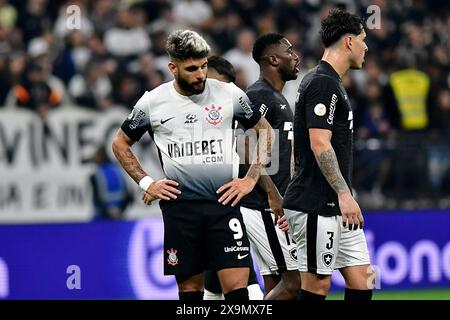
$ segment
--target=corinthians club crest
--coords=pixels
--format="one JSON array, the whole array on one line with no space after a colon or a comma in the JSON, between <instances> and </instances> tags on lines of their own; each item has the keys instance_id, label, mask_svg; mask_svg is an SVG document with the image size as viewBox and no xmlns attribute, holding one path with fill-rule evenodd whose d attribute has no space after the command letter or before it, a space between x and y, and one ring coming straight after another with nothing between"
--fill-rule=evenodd
<instances>
[{"instance_id":1,"label":"corinthians club crest","mask_svg":"<svg viewBox=\"0 0 450 320\"><path fill-rule=\"evenodd\" d=\"M223 119L223 117L220 112L222 108L221 106L218 106L217 109L213 103L210 108L206 107L204 108L208 113L206 119L210 124L215 125L219 124Z\"/></svg>"},{"instance_id":2,"label":"corinthians club crest","mask_svg":"<svg viewBox=\"0 0 450 320\"><path fill-rule=\"evenodd\" d=\"M171 249L166 251L168 254L168 256L167 261L169 265L176 266L178 263L177 250L176 250L172 248Z\"/></svg>"}]
</instances>

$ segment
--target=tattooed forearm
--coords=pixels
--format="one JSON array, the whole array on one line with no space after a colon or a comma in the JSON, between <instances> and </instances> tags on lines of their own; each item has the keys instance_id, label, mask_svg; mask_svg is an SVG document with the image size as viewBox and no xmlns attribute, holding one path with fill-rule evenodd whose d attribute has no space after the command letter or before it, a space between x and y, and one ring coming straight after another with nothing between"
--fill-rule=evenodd
<instances>
[{"instance_id":1,"label":"tattooed forearm","mask_svg":"<svg viewBox=\"0 0 450 320\"><path fill-rule=\"evenodd\" d=\"M272 128L265 118L261 118L261 119L254 128L258 135L258 146L256 154L256 161L252 163L246 175L254 179L257 182L264 167L269 163L271 157L273 136Z\"/></svg>"},{"instance_id":2,"label":"tattooed forearm","mask_svg":"<svg viewBox=\"0 0 450 320\"><path fill-rule=\"evenodd\" d=\"M279 192L273 181L270 176L266 174L264 168L262 170L263 174L260 177L258 181L258 185L268 194L274 194Z\"/></svg>"},{"instance_id":3,"label":"tattooed forearm","mask_svg":"<svg viewBox=\"0 0 450 320\"><path fill-rule=\"evenodd\" d=\"M339 166L336 155L332 148L325 151L318 155L315 155L318 164L322 173L330 185L335 191L337 194L341 193L350 192L347 184L340 171Z\"/></svg>"},{"instance_id":4,"label":"tattooed forearm","mask_svg":"<svg viewBox=\"0 0 450 320\"><path fill-rule=\"evenodd\" d=\"M142 178L146 176L146 174L143 170L137 159L134 155L130 148L127 150L115 152L114 152L117 158L126 172L138 183Z\"/></svg>"},{"instance_id":5,"label":"tattooed forearm","mask_svg":"<svg viewBox=\"0 0 450 320\"><path fill-rule=\"evenodd\" d=\"M250 177L256 181L258 181L260 177L262 168L262 165L252 164L249 169L246 175Z\"/></svg>"},{"instance_id":6,"label":"tattooed forearm","mask_svg":"<svg viewBox=\"0 0 450 320\"><path fill-rule=\"evenodd\" d=\"M120 132L113 143L112 148L114 154L122 166L125 171L129 174L132 179L138 183L143 177L147 175L141 166L138 160L135 156L131 149L130 145L123 141L127 138L122 137L123 133Z\"/></svg>"}]
</instances>

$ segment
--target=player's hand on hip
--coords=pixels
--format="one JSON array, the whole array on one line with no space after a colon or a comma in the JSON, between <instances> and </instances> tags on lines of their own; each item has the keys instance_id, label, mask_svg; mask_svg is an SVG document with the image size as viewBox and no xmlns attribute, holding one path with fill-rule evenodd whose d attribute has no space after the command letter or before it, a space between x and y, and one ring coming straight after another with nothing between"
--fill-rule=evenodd
<instances>
[{"instance_id":1,"label":"player's hand on hip","mask_svg":"<svg viewBox=\"0 0 450 320\"><path fill-rule=\"evenodd\" d=\"M357 230L358 227L363 228L364 226L364 219L360 208L358 204L350 193L343 193L338 195L339 205L342 215L343 225L345 228L348 223L349 230Z\"/></svg>"},{"instance_id":2,"label":"player's hand on hip","mask_svg":"<svg viewBox=\"0 0 450 320\"><path fill-rule=\"evenodd\" d=\"M177 198L177 196L181 194L181 191L175 188L179 186L178 182L172 180L164 179L156 181L152 182L146 192L147 193L152 197L156 199L157 198L164 200L178 199Z\"/></svg>"},{"instance_id":3,"label":"player's hand on hip","mask_svg":"<svg viewBox=\"0 0 450 320\"><path fill-rule=\"evenodd\" d=\"M241 179L236 178L220 187L216 192L219 194L225 191L225 192L218 200L220 204L227 205L231 200L235 199L234 200L231 205L233 207L238 204L241 199L246 195L251 192L256 184L256 181L252 178L247 176Z\"/></svg>"},{"instance_id":4,"label":"player's hand on hip","mask_svg":"<svg viewBox=\"0 0 450 320\"><path fill-rule=\"evenodd\" d=\"M282 216L284 215L283 206L282 208L283 203L283 199L277 190L275 191L277 192L269 192L268 195L268 202L269 206L272 210L274 214L278 217Z\"/></svg>"},{"instance_id":5,"label":"player's hand on hip","mask_svg":"<svg viewBox=\"0 0 450 320\"><path fill-rule=\"evenodd\" d=\"M268 202L271 209L275 216L275 225L279 225L277 226L283 231L287 231L289 228L285 218L284 215L283 206L282 208L283 203L283 199L279 193L280 192L276 191L278 192L268 193Z\"/></svg>"},{"instance_id":6,"label":"player's hand on hip","mask_svg":"<svg viewBox=\"0 0 450 320\"><path fill-rule=\"evenodd\" d=\"M141 194L141 198L143 202L147 205L151 205L152 202L158 198L156 197L154 197L150 195L150 194L146 192L142 192Z\"/></svg>"},{"instance_id":7,"label":"player's hand on hip","mask_svg":"<svg viewBox=\"0 0 450 320\"><path fill-rule=\"evenodd\" d=\"M278 228L284 232L289 232L289 226L286 219L286 217L283 213L283 216L278 217L278 219L276 221Z\"/></svg>"}]
</instances>

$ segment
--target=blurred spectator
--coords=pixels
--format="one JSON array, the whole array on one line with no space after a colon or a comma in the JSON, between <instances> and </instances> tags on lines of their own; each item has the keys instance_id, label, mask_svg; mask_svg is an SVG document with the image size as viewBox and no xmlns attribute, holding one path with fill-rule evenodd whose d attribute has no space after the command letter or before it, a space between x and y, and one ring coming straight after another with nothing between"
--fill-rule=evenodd
<instances>
[{"instance_id":1,"label":"blurred spectator","mask_svg":"<svg viewBox=\"0 0 450 320\"><path fill-rule=\"evenodd\" d=\"M46 81L46 76L44 67L36 63L32 63L27 66L24 78L19 84L14 87L14 93L16 100L17 106L26 108L35 111L44 119L49 110L54 107L58 106L61 100L61 96L56 91L52 90L50 86Z\"/></svg>"},{"instance_id":2,"label":"blurred spectator","mask_svg":"<svg viewBox=\"0 0 450 320\"><path fill-rule=\"evenodd\" d=\"M17 19L18 14L16 8L8 3L8 1L4 0L0 0L0 27L4 28L6 30L10 30L15 26Z\"/></svg>"},{"instance_id":3,"label":"blurred spectator","mask_svg":"<svg viewBox=\"0 0 450 320\"><path fill-rule=\"evenodd\" d=\"M430 79L428 75L418 70L412 69L405 69L396 71L391 74L389 81L399 114L401 128L406 131L417 130L422 130L427 128L429 122L427 100L429 99L430 87Z\"/></svg>"},{"instance_id":4,"label":"blurred spectator","mask_svg":"<svg viewBox=\"0 0 450 320\"><path fill-rule=\"evenodd\" d=\"M244 29L239 33L237 38L236 47L232 49L225 53L224 58L228 60L236 69L236 70L240 69L244 72L246 87L250 85L256 81L259 77L259 67L252 57L252 50L255 39L255 33L250 29Z\"/></svg>"},{"instance_id":5,"label":"blurred spectator","mask_svg":"<svg viewBox=\"0 0 450 320\"><path fill-rule=\"evenodd\" d=\"M6 78L5 87L0 87L0 90L3 91L6 96L5 105L10 106L15 106L15 98L14 94L9 90L21 81L27 65L27 57L25 53L20 51L12 53L9 58L7 69L5 74L1 75ZM12 94L8 95L8 93L9 92Z\"/></svg>"},{"instance_id":6,"label":"blurred spectator","mask_svg":"<svg viewBox=\"0 0 450 320\"><path fill-rule=\"evenodd\" d=\"M423 66L426 64L428 57L428 51L430 50L430 46L432 38L429 28L424 28L412 23L406 23L403 28L405 35L397 53L397 57L402 63L406 63L409 66L415 66L413 67Z\"/></svg>"},{"instance_id":7,"label":"blurred spectator","mask_svg":"<svg viewBox=\"0 0 450 320\"><path fill-rule=\"evenodd\" d=\"M106 31L113 28L115 24L115 18L117 13L116 10L116 6L117 0L98 0L93 2L92 7L92 12L90 18L93 24L95 32L102 37L106 32Z\"/></svg>"},{"instance_id":8,"label":"blurred spectator","mask_svg":"<svg viewBox=\"0 0 450 320\"><path fill-rule=\"evenodd\" d=\"M157 68L154 56L148 53L147 54L141 55L139 59L133 63L129 64L129 71L134 74L139 84L137 94L142 95L146 90L150 90L158 86L166 81L164 72ZM132 105L127 106L131 107Z\"/></svg>"},{"instance_id":9,"label":"blurred spectator","mask_svg":"<svg viewBox=\"0 0 450 320\"><path fill-rule=\"evenodd\" d=\"M277 23L281 30L293 29L297 30L304 29L308 26L310 22L310 18L315 16L311 14L318 10L318 9L314 7L310 2L301 0L281 0L278 5L277 12L279 12L277 19Z\"/></svg>"},{"instance_id":10,"label":"blurred spectator","mask_svg":"<svg viewBox=\"0 0 450 320\"><path fill-rule=\"evenodd\" d=\"M389 177L390 166L391 162L390 158L391 156L387 142L392 134L393 134L390 127L389 120L381 104L375 102L370 104L362 116L360 121L361 125L356 133L355 152L355 176L354 178L355 186L358 190L370 192L373 200L378 202L378 206L382 204L382 190Z\"/></svg>"},{"instance_id":11,"label":"blurred spectator","mask_svg":"<svg viewBox=\"0 0 450 320\"><path fill-rule=\"evenodd\" d=\"M0 54L0 108L3 107L4 103L5 100L10 86L8 76L8 61L6 57L7 56L1 56Z\"/></svg>"},{"instance_id":12,"label":"blurred spectator","mask_svg":"<svg viewBox=\"0 0 450 320\"><path fill-rule=\"evenodd\" d=\"M445 88L442 88L438 90L435 100L433 102L433 107L431 113L431 127L437 130L442 136L446 137L450 137L450 94L449 90Z\"/></svg>"},{"instance_id":13,"label":"blurred spectator","mask_svg":"<svg viewBox=\"0 0 450 320\"><path fill-rule=\"evenodd\" d=\"M67 48L75 67L75 70L79 73L83 72L87 64L91 60L92 54L92 50L88 47L87 38L83 33L78 30L73 31L67 35Z\"/></svg>"},{"instance_id":14,"label":"blurred spectator","mask_svg":"<svg viewBox=\"0 0 450 320\"><path fill-rule=\"evenodd\" d=\"M172 9L175 20L186 25L186 26L194 28L202 28L206 24L207 24L212 17L212 12L211 7L208 2L201 0L182 0L180 1L174 1Z\"/></svg>"},{"instance_id":15,"label":"blurred spectator","mask_svg":"<svg viewBox=\"0 0 450 320\"><path fill-rule=\"evenodd\" d=\"M32 39L39 36L43 33L52 29L53 24L50 16L47 10L47 0L27 0L24 10L19 10L19 14L17 23L17 27L22 30L25 43L28 43Z\"/></svg>"},{"instance_id":16,"label":"blurred spectator","mask_svg":"<svg viewBox=\"0 0 450 320\"><path fill-rule=\"evenodd\" d=\"M442 144L431 145L427 148L428 158L428 170L427 174L429 182L430 187L429 194L433 197L437 197L449 194L450 190L450 145L440 143Z\"/></svg>"},{"instance_id":17,"label":"blurred spectator","mask_svg":"<svg viewBox=\"0 0 450 320\"><path fill-rule=\"evenodd\" d=\"M151 48L151 41L140 19L134 19L141 13L133 12L126 6L121 6L117 14L117 20L116 27L110 29L105 33L104 42L107 49L111 54L118 58L128 58L145 52Z\"/></svg>"},{"instance_id":18,"label":"blurred spectator","mask_svg":"<svg viewBox=\"0 0 450 320\"><path fill-rule=\"evenodd\" d=\"M133 75L129 74L122 74L116 79L117 83L114 87L118 88L113 92L113 98L115 103L131 109L136 103L140 96L144 93L137 80Z\"/></svg>"},{"instance_id":19,"label":"blurred spectator","mask_svg":"<svg viewBox=\"0 0 450 320\"><path fill-rule=\"evenodd\" d=\"M69 84L69 91L74 98L77 104L94 109L105 109L111 107L113 103L110 98L112 91L112 84L107 74L105 63L104 61L91 61L88 65L84 74L78 74L73 77Z\"/></svg>"},{"instance_id":20,"label":"blurred spectator","mask_svg":"<svg viewBox=\"0 0 450 320\"><path fill-rule=\"evenodd\" d=\"M1 26L0 27L0 54L3 55L8 55L12 50L12 48L9 42L9 34L8 30Z\"/></svg>"},{"instance_id":21,"label":"blurred spectator","mask_svg":"<svg viewBox=\"0 0 450 320\"><path fill-rule=\"evenodd\" d=\"M166 5L161 5L160 10L160 15L150 23L148 29L150 33L155 36L163 35L165 36L160 38L164 40L164 46L154 46L153 49L154 53L156 49L156 54L159 55L165 54L164 50L158 50L158 48L165 48L165 42L167 38L167 34L169 34L173 31L180 29L186 28L186 24L179 20L177 20L175 16L171 6L168 4L164 4Z\"/></svg>"},{"instance_id":22,"label":"blurred spectator","mask_svg":"<svg viewBox=\"0 0 450 320\"><path fill-rule=\"evenodd\" d=\"M44 79L46 83L50 86L51 90L56 93L56 95L60 97L60 104L71 105L73 102L67 91L66 86L62 80L56 76L52 74L53 67L51 58L48 54L43 54L33 59L34 63L42 67Z\"/></svg>"},{"instance_id":23,"label":"blurred spectator","mask_svg":"<svg viewBox=\"0 0 450 320\"><path fill-rule=\"evenodd\" d=\"M92 160L96 167L95 172L90 176L89 181L92 188L93 196L93 202L95 211L94 216L94 220L107 219L113 219L115 220L124 218L126 209L133 199L131 194L128 188L124 177L122 173L122 169L110 160L103 145L102 147L98 148Z\"/></svg>"},{"instance_id":24,"label":"blurred spectator","mask_svg":"<svg viewBox=\"0 0 450 320\"><path fill-rule=\"evenodd\" d=\"M105 59L110 56L102 40L99 35L92 35L88 40L88 46L91 51L91 58L92 60L99 59Z\"/></svg>"}]
</instances>

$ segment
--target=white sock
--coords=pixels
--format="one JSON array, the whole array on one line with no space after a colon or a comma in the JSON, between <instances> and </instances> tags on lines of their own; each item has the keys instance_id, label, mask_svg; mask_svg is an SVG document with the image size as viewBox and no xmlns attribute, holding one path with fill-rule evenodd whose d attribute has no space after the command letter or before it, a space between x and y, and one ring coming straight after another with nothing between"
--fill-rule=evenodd
<instances>
[{"instance_id":1,"label":"white sock","mask_svg":"<svg viewBox=\"0 0 450 320\"><path fill-rule=\"evenodd\" d=\"M264 295L259 285L260 284L252 284L247 287L249 294L249 299L252 300L263 300L264 296Z\"/></svg>"},{"instance_id":2,"label":"white sock","mask_svg":"<svg viewBox=\"0 0 450 320\"><path fill-rule=\"evenodd\" d=\"M204 288L204 293L203 300L224 300L224 295L221 293L214 293L205 289Z\"/></svg>"}]
</instances>

